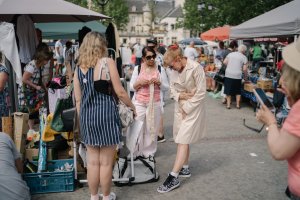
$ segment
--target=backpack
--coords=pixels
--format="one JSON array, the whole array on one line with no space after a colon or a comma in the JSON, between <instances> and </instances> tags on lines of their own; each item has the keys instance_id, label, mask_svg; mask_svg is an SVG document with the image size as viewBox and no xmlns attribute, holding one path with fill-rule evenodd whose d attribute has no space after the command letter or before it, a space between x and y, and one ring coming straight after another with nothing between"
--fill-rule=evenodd
<instances>
[{"instance_id":1,"label":"backpack","mask_svg":"<svg viewBox=\"0 0 300 200\"><path fill-rule=\"evenodd\" d=\"M159 180L159 176L157 171L156 170L156 162L154 157L150 156L146 158L141 156L139 156L134 159L133 158L134 165L133 163L134 171L134 178L131 173L132 172L131 167L131 160L130 160L126 158L119 158L116 162L113 171L113 178L115 179L128 178L128 181L114 181L114 184L119 187L128 185L139 184L147 183L156 182Z\"/></svg>"},{"instance_id":2,"label":"backpack","mask_svg":"<svg viewBox=\"0 0 300 200\"><path fill-rule=\"evenodd\" d=\"M141 69L141 65L138 65L138 76L140 73ZM158 65L158 68L160 74L161 72L161 65Z\"/></svg>"}]
</instances>

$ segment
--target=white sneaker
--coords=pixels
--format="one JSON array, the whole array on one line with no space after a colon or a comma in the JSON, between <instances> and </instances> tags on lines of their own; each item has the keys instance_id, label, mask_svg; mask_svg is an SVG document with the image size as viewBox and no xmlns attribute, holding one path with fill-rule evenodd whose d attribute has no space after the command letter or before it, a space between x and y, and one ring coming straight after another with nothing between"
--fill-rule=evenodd
<instances>
[{"instance_id":1,"label":"white sneaker","mask_svg":"<svg viewBox=\"0 0 300 200\"><path fill-rule=\"evenodd\" d=\"M116 200L116 194L113 192L111 192L109 196L109 200ZM103 194L101 193L98 195L102 198L103 198Z\"/></svg>"}]
</instances>

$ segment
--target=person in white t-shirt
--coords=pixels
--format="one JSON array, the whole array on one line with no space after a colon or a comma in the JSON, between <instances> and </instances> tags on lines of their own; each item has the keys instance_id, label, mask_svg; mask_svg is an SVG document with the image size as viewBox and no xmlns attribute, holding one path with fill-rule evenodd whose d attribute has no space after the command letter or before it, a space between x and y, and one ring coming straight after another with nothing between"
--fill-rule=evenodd
<instances>
[{"instance_id":1,"label":"person in white t-shirt","mask_svg":"<svg viewBox=\"0 0 300 200\"><path fill-rule=\"evenodd\" d=\"M138 65L141 65L142 57L142 49L145 47L141 44L140 43L140 39L137 39L137 43L133 46L134 52L136 56L136 63L134 64Z\"/></svg>"},{"instance_id":2,"label":"person in white t-shirt","mask_svg":"<svg viewBox=\"0 0 300 200\"><path fill-rule=\"evenodd\" d=\"M228 54L224 61L224 63L227 67L226 68L225 74L224 89L224 94L226 94L227 105L227 109L230 109L231 101L231 96L235 95L236 97L236 108L240 109L241 94L242 80L242 76L244 71L244 78L246 81L247 75L248 60L245 54L248 48L243 44L238 47L238 52L233 52Z\"/></svg>"},{"instance_id":3,"label":"person in white t-shirt","mask_svg":"<svg viewBox=\"0 0 300 200\"><path fill-rule=\"evenodd\" d=\"M194 42L192 41L191 41L189 46L185 48L184 52L184 56L193 60L197 60L196 59L199 55L197 51L194 46L195 46Z\"/></svg>"},{"instance_id":4,"label":"person in white t-shirt","mask_svg":"<svg viewBox=\"0 0 300 200\"><path fill-rule=\"evenodd\" d=\"M57 61L56 69L55 74L58 75L61 71L62 73L63 62L64 64L63 50L63 46L61 42L61 40L57 40L55 44L55 54Z\"/></svg>"}]
</instances>

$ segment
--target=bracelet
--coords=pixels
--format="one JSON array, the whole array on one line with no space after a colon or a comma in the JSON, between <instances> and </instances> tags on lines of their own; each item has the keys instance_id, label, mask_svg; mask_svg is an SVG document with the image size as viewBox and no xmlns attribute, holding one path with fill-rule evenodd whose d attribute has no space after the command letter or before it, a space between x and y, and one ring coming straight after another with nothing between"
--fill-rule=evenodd
<instances>
[{"instance_id":1,"label":"bracelet","mask_svg":"<svg viewBox=\"0 0 300 200\"><path fill-rule=\"evenodd\" d=\"M269 131L269 127L272 125L276 125L277 128L277 122L274 122L270 124L266 127L266 131Z\"/></svg>"}]
</instances>

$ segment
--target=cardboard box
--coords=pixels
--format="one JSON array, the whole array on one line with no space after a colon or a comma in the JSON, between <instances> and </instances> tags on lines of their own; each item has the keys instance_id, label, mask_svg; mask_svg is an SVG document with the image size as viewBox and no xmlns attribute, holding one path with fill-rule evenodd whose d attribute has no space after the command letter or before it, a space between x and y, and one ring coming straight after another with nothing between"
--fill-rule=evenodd
<instances>
[{"instance_id":1,"label":"cardboard box","mask_svg":"<svg viewBox=\"0 0 300 200\"><path fill-rule=\"evenodd\" d=\"M263 89L264 90L268 90L273 89L273 87L272 80L258 80L257 85L257 87Z\"/></svg>"},{"instance_id":2,"label":"cardboard box","mask_svg":"<svg viewBox=\"0 0 300 200\"><path fill-rule=\"evenodd\" d=\"M253 92L253 89L257 88L257 85L250 82L246 82L245 84L244 82L244 90L248 92Z\"/></svg>"},{"instance_id":3,"label":"cardboard box","mask_svg":"<svg viewBox=\"0 0 300 200\"><path fill-rule=\"evenodd\" d=\"M27 113L16 112L15 114L14 112L14 141L17 149L22 155L25 151L25 147L26 135L29 129L28 124L29 114Z\"/></svg>"},{"instance_id":4,"label":"cardboard box","mask_svg":"<svg viewBox=\"0 0 300 200\"><path fill-rule=\"evenodd\" d=\"M11 117L2 117L2 132L6 133L7 134L11 137L12 140L14 140L13 129L13 118Z\"/></svg>"},{"instance_id":5,"label":"cardboard box","mask_svg":"<svg viewBox=\"0 0 300 200\"><path fill-rule=\"evenodd\" d=\"M38 159L39 149L26 149L25 152L25 158L29 160L30 161L36 160L35 161ZM47 152L47 158L48 162L50 160L56 160L57 158L57 156L54 150L52 149L48 149Z\"/></svg>"},{"instance_id":6,"label":"cardboard box","mask_svg":"<svg viewBox=\"0 0 300 200\"><path fill-rule=\"evenodd\" d=\"M58 150L57 155L58 159L68 159L73 156L70 156L69 152L72 151L73 151L73 149L69 147L68 149L59 151Z\"/></svg>"}]
</instances>

